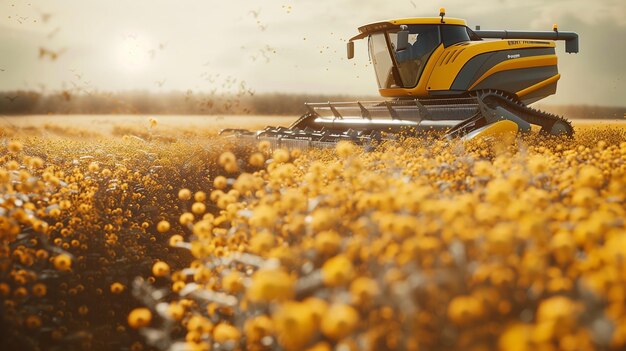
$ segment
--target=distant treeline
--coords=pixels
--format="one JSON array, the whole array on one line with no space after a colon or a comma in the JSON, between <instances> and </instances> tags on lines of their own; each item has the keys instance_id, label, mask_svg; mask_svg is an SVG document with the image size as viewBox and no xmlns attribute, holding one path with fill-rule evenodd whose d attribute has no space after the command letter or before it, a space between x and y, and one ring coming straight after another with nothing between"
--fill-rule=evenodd
<instances>
[{"instance_id":1,"label":"distant treeline","mask_svg":"<svg viewBox=\"0 0 626 351\"><path fill-rule=\"evenodd\" d=\"M0 114L8 115L47 114L155 114L207 115L216 114L239 115L245 114L258 115L298 115L305 111L304 102L344 101L358 101L379 100L380 97L368 96L330 95L271 93L257 94L219 94L199 93L191 91L183 92L154 93L138 91L113 93L105 92L74 93L69 91L45 94L32 91L13 91L9 92L0 92ZM626 107L615 107L580 105L563 105L555 106L541 105L539 108L574 119L589 118L594 119L625 118Z\"/></svg>"},{"instance_id":2,"label":"distant treeline","mask_svg":"<svg viewBox=\"0 0 626 351\"><path fill-rule=\"evenodd\" d=\"M357 99L363 101L375 99L368 97L270 93L266 94L220 94L198 93L190 91L186 92L152 93L138 91L118 93L102 92L96 92L73 94L67 91L63 91L58 93L46 94L30 91L15 91L11 92L0 92L0 114L117 114L151 114L210 115L214 114L239 115L249 114L254 115L291 115L304 113L305 109L304 102L337 101L351 101Z\"/></svg>"}]
</instances>

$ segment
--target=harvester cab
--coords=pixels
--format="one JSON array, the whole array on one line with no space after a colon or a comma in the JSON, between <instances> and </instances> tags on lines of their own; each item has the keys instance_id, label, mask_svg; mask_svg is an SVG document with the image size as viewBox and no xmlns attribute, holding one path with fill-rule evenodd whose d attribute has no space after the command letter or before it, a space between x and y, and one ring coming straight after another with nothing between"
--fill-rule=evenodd
<instances>
[{"instance_id":1,"label":"harvester cab","mask_svg":"<svg viewBox=\"0 0 626 351\"><path fill-rule=\"evenodd\" d=\"M527 133L535 126L543 134L573 136L573 128L566 119L527 106L555 93L559 77L555 41L564 40L567 53L578 53L578 34L559 31L556 25L548 31L471 30L462 19L445 17L445 9L441 8L438 17L407 18L371 23L358 28L359 33L347 42L347 57L354 58L354 42L366 39L370 58L383 101L324 103L306 103L307 112L288 128L269 128L253 133L240 130L228 130L239 135L271 140L287 146L320 146L333 145L336 141L346 139L360 143L382 138L400 132L418 132L432 130L444 130L447 137L472 138L494 130Z\"/></svg>"}]
</instances>

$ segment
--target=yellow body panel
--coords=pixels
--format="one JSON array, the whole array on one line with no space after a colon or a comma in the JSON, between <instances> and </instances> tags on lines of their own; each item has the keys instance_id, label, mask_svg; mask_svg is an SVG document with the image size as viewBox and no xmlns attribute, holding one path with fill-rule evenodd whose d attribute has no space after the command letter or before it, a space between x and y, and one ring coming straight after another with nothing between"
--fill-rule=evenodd
<instances>
[{"instance_id":1,"label":"yellow body panel","mask_svg":"<svg viewBox=\"0 0 626 351\"><path fill-rule=\"evenodd\" d=\"M497 122L489 124L473 131L466 135L461 139L464 141L477 140L492 141L496 140L505 145L513 142L519 129L518 125L514 122L509 120L502 120Z\"/></svg>"},{"instance_id":2,"label":"yellow body panel","mask_svg":"<svg viewBox=\"0 0 626 351\"><path fill-rule=\"evenodd\" d=\"M537 41L507 40L494 40L492 41L479 41L465 42L464 45L452 45L445 49L442 44L433 52L425 66L424 70L416 87L410 88L378 89L382 97L407 96L412 96L423 97L428 95L428 91L449 90L460 71L466 63L474 57L480 54L497 51L532 48L548 48L555 47L554 41ZM533 67L554 64L556 64L556 55L544 55L552 58L547 61L539 60L540 64L525 66L523 67ZM512 59L504 63L506 63L522 59ZM549 63L551 59L554 59L555 63ZM531 57L534 62L538 58Z\"/></svg>"},{"instance_id":3,"label":"yellow body panel","mask_svg":"<svg viewBox=\"0 0 626 351\"><path fill-rule=\"evenodd\" d=\"M517 92L516 93L517 96L520 97L524 96L532 92L542 88L551 84L555 83L559 80L561 75L560 74L556 74L556 75L543 81L524 89Z\"/></svg>"},{"instance_id":4,"label":"yellow body panel","mask_svg":"<svg viewBox=\"0 0 626 351\"><path fill-rule=\"evenodd\" d=\"M469 89L472 89L482 81L486 78L495 73L508 70L555 65L557 64L557 55L543 55L541 56L536 56L521 58L513 59L499 63L491 68L480 77L471 85Z\"/></svg>"}]
</instances>

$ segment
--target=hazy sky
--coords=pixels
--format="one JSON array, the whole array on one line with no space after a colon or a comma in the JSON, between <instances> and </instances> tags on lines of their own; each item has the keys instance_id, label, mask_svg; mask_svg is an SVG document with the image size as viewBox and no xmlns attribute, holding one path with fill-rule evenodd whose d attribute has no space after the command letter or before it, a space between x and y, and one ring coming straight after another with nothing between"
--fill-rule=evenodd
<instances>
[{"instance_id":1,"label":"hazy sky","mask_svg":"<svg viewBox=\"0 0 626 351\"><path fill-rule=\"evenodd\" d=\"M450 17L465 18L472 28L479 23L483 29L550 30L554 22L558 23L561 30L577 31L581 37L579 54L565 54L563 42L558 44L560 79L557 95L543 101L547 103L572 103L626 105L626 0L498 0L476 1L449 0L441 1L419 0L231 0L227 1L195 0L0 0L0 90L26 89L143 90L162 91L191 89L195 91L252 90L258 92L291 92L375 95L377 91L373 69L369 66L365 44L357 43L355 60L345 60L345 40L357 33L357 27L368 22L403 17L436 16L440 6L445 6Z\"/></svg>"}]
</instances>

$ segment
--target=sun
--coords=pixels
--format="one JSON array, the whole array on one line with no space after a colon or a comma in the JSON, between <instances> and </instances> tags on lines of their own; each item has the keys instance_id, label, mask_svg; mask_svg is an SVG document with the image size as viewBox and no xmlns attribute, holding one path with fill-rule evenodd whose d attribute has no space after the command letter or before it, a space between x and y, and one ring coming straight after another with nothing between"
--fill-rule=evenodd
<instances>
[{"instance_id":1,"label":"sun","mask_svg":"<svg viewBox=\"0 0 626 351\"><path fill-rule=\"evenodd\" d=\"M153 51L150 40L144 36L137 34L125 34L115 45L115 58L118 65L127 72L140 72L146 69L150 64L153 57L152 53Z\"/></svg>"}]
</instances>

